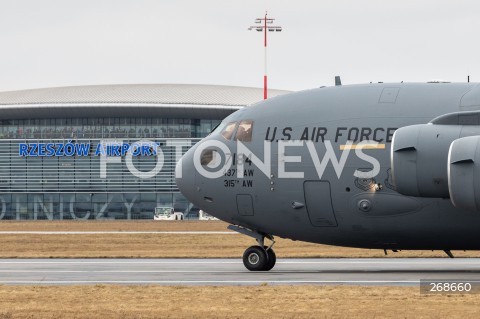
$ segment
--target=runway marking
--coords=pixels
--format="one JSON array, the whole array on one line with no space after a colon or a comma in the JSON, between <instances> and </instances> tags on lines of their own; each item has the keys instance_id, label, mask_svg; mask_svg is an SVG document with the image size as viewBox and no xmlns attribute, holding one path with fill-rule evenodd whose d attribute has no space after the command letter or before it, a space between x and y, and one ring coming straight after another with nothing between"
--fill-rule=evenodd
<instances>
[{"instance_id":1,"label":"runway marking","mask_svg":"<svg viewBox=\"0 0 480 319\"><path fill-rule=\"evenodd\" d=\"M229 271L201 270L55 270L54 273L115 273L183 273L187 274L194 273L247 273L247 271L241 271L233 270ZM10 270L0 270L0 273L44 273L49 274L49 270L20 270L12 269Z\"/></svg>"},{"instance_id":2,"label":"runway marking","mask_svg":"<svg viewBox=\"0 0 480 319\"><path fill-rule=\"evenodd\" d=\"M252 276L259 275L271 276L278 275L283 275L287 273L291 273L291 271L287 271L287 272L279 270L266 273L259 273L249 272L246 270L241 271L235 270L160 270L55 270L54 274L87 274L85 273L92 274L96 273L101 274L155 274L252 274ZM10 274L14 273L25 274L42 274L51 275L48 270L17 270L11 269L9 270L0 270L0 273L6 273ZM388 269L390 270L372 271L366 271L366 272L381 273L387 273L393 271L400 273L409 273L409 270L396 270ZM297 274L323 274L325 270L312 270L310 271L298 271ZM428 269L420 269L417 273L425 273L430 272ZM473 271L465 270L458 270L461 272L469 273ZM335 271L327 270L328 273L336 273ZM360 272L365 272L363 268L357 271ZM343 273L343 271L339 269L338 273ZM0 283L5 282L0 279Z\"/></svg>"},{"instance_id":3,"label":"runway marking","mask_svg":"<svg viewBox=\"0 0 480 319\"><path fill-rule=\"evenodd\" d=\"M358 261L328 261L330 260L322 261L279 261L276 263L291 264L299 264L297 263L306 264L329 264L327 263L336 264L340 263L349 264L369 264L373 262L376 264L392 264L390 263L399 264L410 264L414 263L415 264L420 260L400 261L398 259L380 260L374 260L368 259L370 260ZM466 263L471 264L471 262L461 261L457 260L452 262L452 259L442 258L438 258L438 260L425 260L419 259L424 263L429 263L438 264L441 259L444 263L449 264L453 263L458 264ZM480 260L472 259L469 261L478 261L480 266Z\"/></svg>"},{"instance_id":4,"label":"runway marking","mask_svg":"<svg viewBox=\"0 0 480 319\"><path fill-rule=\"evenodd\" d=\"M237 235L238 233L230 231L0 231L0 235L18 235L22 234L39 235L84 235L107 234L158 234L181 235Z\"/></svg>"},{"instance_id":5,"label":"runway marking","mask_svg":"<svg viewBox=\"0 0 480 319\"><path fill-rule=\"evenodd\" d=\"M64 281L60 280L45 281L39 280L38 281L32 280L18 281L12 280L14 281L0 281L4 284L103 284L180 284L262 284L266 283L275 284L373 284L419 284L421 280L244 280L246 281L238 280L233 281L231 280L216 280L212 281L196 280L174 281L156 280L124 280L126 281L118 280L80 280L76 281L68 280Z\"/></svg>"},{"instance_id":6,"label":"runway marking","mask_svg":"<svg viewBox=\"0 0 480 319\"><path fill-rule=\"evenodd\" d=\"M78 261L74 260L70 261L30 261L28 259L20 261L4 261L0 260L0 264L137 264L141 265L146 264L234 264L241 263L241 260L233 261L194 261L190 262L168 261L149 261L148 259L144 261L83 261Z\"/></svg>"},{"instance_id":7,"label":"runway marking","mask_svg":"<svg viewBox=\"0 0 480 319\"><path fill-rule=\"evenodd\" d=\"M146 259L136 260L101 260L95 261L85 260L81 260L55 261L55 259L47 261L42 261L25 259L12 261L0 259L0 264L140 264L138 265L145 264L235 264L243 262L239 259L233 259L229 261L211 260L184 261L178 260L158 260L160 261ZM436 260L420 260L400 261L398 259L384 260L334 261L330 260L320 261L306 261L302 260L296 261L284 261L278 260L276 265L281 264L369 264L373 263L378 264L416 264L420 261L424 264L433 264L438 265L440 263L447 265L464 265L480 266L480 260L474 259L468 259L461 261L457 259L454 261L444 258Z\"/></svg>"}]
</instances>

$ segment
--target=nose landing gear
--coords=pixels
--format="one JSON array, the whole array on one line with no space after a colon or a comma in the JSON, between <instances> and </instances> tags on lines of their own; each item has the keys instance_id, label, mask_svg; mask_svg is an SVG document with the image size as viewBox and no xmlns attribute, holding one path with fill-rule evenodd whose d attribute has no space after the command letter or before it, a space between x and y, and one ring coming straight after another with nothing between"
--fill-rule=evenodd
<instances>
[{"instance_id":1,"label":"nose landing gear","mask_svg":"<svg viewBox=\"0 0 480 319\"><path fill-rule=\"evenodd\" d=\"M251 246L244 252L243 257L243 261L244 265L248 270L253 271L268 271L272 269L275 265L276 261L276 255L271 247Z\"/></svg>"},{"instance_id":2,"label":"nose landing gear","mask_svg":"<svg viewBox=\"0 0 480 319\"><path fill-rule=\"evenodd\" d=\"M243 255L243 261L244 265L248 270L253 271L268 271L272 269L275 265L276 261L276 255L272 248L275 243L273 236L259 233L239 226L230 225L228 228L229 229L254 238L256 239L259 245L252 246L246 249ZM264 245L265 237L272 241L272 243L269 247Z\"/></svg>"}]
</instances>

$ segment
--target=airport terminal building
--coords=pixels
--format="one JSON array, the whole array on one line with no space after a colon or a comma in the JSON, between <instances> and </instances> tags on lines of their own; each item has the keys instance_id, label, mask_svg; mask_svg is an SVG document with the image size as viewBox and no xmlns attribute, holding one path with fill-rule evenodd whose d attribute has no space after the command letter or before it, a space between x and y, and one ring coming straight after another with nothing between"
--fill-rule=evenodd
<instances>
[{"instance_id":1,"label":"airport terminal building","mask_svg":"<svg viewBox=\"0 0 480 319\"><path fill-rule=\"evenodd\" d=\"M241 108L259 101L263 98L263 90L258 88L203 85L108 85L38 89L0 93L0 219L29 220L40 219L152 219L155 207L170 206L190 217L195 215L194 208L177 190L174 173L176 163L184 152L212 130L224 117ZM288 92L270 90L270 97ZM155 146L161 150L156 153Z\"/></svg>"}]
</instances>

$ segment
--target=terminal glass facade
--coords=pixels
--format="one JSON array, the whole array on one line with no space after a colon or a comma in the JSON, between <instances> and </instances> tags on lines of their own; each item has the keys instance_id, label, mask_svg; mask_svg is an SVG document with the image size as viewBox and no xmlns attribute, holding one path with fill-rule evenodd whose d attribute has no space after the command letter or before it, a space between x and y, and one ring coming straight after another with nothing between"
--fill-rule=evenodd
<instances>
[{"instance_id":1,"label":"terminal glass facade","mask_svg":"<svg viewBox=\"0 0 480 319\"><path fill-rule=\"evenodd\" d=\"M195 216L195 209L178 191L175 181L175 165L180 156L215 127L221 121L198 119L122 118L68 118L66 119L3 120L0 127L0 219L153 219L155 207L170 206L186 214L186 218ZM162 150L157 154L150 153L140 154L111 154L105 151L108 145L125 145L129 146L147 141L154 143ZM68 155L55 152L47 156L44 149L47 144L58 151L58 146L79 145L85 147L83 154ZM160 152L163 160L159 160Z\"/></svg>"},{"instance_id":2,"label":"terminal glass facade","mask_svg":"<svg viewBox=\"0 0 480 319\"><path fill-rule=\"evenodd\" d=\"M201 138L207 135L220 121L216 120L194 119L138 118L61 118L57 119L38 119L16 120L0 120L0 139L24 139L87 138Z\"/></svg>"}]
</instances>

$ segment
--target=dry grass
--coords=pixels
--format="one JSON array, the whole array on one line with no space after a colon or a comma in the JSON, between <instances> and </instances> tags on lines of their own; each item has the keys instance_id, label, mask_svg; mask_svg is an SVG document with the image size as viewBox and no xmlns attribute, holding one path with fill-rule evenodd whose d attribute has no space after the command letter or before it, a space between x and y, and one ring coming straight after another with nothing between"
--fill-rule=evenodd
<instances>
[{"instance_id":1,"label":"dry grass","mask_svg":"<svg viewBox=\"0 0 480 319\"><path fill-rule=\"evenodd\" d=\"M133 257L156 258L211 258L215 257L234 258L239 258L248 246L255 244L254 240L245 236L235 234L231 235L206 235L122 234L41 235L18 234L14 235L0 234L2 245L0 252L0 258L95 258L120 257L129 258ZM226 230L226 224L222 222L160 222L146 221L140 222L118 221L92 221L80 222L74 221L52 222L40 222L0 222L0 231L11 230L81 231L94 230L98 231L159 230L194 231L211 230ZM313 244L282 239L278 239L275 249L279 258L305 257L385 257L383 251L339 247ZM388 257L445 257L445 253L438 251L406 251L397 253L389 253ZM455 251L454 254L459 257L480 257L480 252L469 252Z\"/></svg>"},{"instance_id":2,"label":"dry grass","mask_svg":"<svg viewBox=\"0 0 480 319\"><path fill-rule=\"evenodd\" d=\"M189 221L164 221L142 220L103 220L91 220L83 221L79 220L51 221L16 221L2 220L0 223L0 231L226 231L228 224L221 221L199 221L195 220Z\"/></svg>"},{"instance_id":3,"label":"dry grass","mask_svg":"<svg viewBox=\"0 0 480 319\"><path fill-rule=\"evenodd\" d=\"M418 287L375 287L353 286L261 286L239 287L186 287L98 285L94 286L0 286L0 318L360 318L479 318L478 295L420 295Z\"/></svg>"},{"instance_id":4,"label":"dry grass","mask_svg":"<svg viewBox=\"0 0 480 319\"><path fill-rule=\"evenodd\" d=\"M179 235L147 234L112 234L90 235L25 235L0 235L2 246L0 253L0 258L130 258L134 257L143 258L240 258L247 247L254 244L253 239L239 235ZM383 251L348 248L313 244L288 240L279 239L274 247L279 258L304 257L385 257ZM394 254L390 253L387 257L445 257L444 252L416 251L407 251ZM474 256L479 256L479 252L454 252L457 257Z\"/></svg>"}]
</instances>

